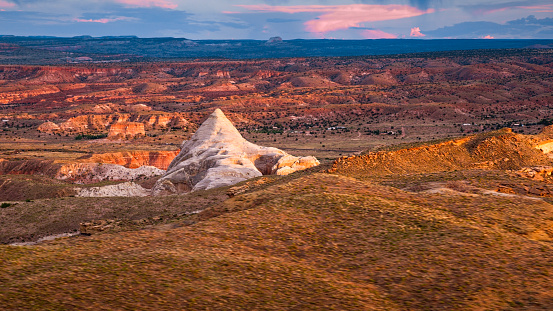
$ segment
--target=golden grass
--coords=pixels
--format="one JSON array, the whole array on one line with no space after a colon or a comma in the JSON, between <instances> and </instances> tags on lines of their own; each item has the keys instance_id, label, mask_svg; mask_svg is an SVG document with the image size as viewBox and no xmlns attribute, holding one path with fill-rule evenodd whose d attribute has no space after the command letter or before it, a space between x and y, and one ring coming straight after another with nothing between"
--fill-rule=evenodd
<instances>
[{"instance_id":1,"label":"golden grass","mask_svg":"<svg viewBox=\"0 0 553 311\"><path fill-rule=\"evenodd\" d=\"M175 223L146 230L99 234L88 237L71 238L32 247L0 247L3 268L0 273L0 301L7 309L261 309L412 310L453 309L457 310L529 308L547 310L553 300L550 283L553 266L553 248L548 242L536 241L530 233L553 216L553 206L545 201L518 197L498 197L487 194L470 197L409 193L390 187L337 175L315 173L290 177L284 182L271 183L215 205L198 215L193 225Z\"/></svg>"}]
</instances>

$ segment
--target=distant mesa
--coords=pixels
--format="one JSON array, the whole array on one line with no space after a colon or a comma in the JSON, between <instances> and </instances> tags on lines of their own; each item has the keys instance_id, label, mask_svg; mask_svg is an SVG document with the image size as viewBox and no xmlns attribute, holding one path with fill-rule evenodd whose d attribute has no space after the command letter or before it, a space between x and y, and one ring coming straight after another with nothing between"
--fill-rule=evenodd
<instances>
[{"instance_id":1,"label":"distant mesa","mask_svg":"<svg viewBox=\"0 0 553 311\"><path fill-rule=\"evenodd\" d=\"M534 45L529 46L526 48L533 49L553 49L553 45L534 44Z\"/></svg>"},{"instance_id":2,"label":"distant mesa","mask_svg":"<svg viewBox=\"0 0 553 311\"><path fill-rule=\"evenodd\" d=\"M274 45L283 43L283 39L281 37L277 36L273 37L272 37L264 44L269 45Z\"/></svg>"},{"instance_id":3,"label":"distant mesa","mask_svg":"<svg viewBox=\"0 0 553 311\"><path fill-rule=\"evenodd\" d=\"M224 186L232 185L248 179L264 175L286 175L296 171L319 165L319 161L314 157L296 157L276 148L259 146L245 140L220 109L216 109L200 127L190 140L184 142L178 155L170 164L167 171L157 182L153 189L153 194L158 195L180 193L184 193L197 190L204 190Z\"/></svg>"}]
</instances>

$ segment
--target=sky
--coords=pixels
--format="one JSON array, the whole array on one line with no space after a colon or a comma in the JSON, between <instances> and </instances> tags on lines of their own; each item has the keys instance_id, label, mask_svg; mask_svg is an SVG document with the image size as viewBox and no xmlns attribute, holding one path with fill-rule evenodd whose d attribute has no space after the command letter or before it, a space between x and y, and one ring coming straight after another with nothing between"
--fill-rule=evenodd
<instances>
[{"instance_id":1,"label":"sky","mask_svg":"<svg viewBox=\"0 0 553 311\"><path fill-rule=\"evenodd\" d=\"M351 0L334 1L330 0L103 0L0 0L0 34L26 36L52 36L69 37L82 35L101 36L177 37L195 40L206 39L254 39L265 40L278 35L285 40L296 39L361 39L406 38L427 39L444 38L521 39L553 39L553 4L551 0L518 1L514 0Z\"/></svg>"}]
</instances>

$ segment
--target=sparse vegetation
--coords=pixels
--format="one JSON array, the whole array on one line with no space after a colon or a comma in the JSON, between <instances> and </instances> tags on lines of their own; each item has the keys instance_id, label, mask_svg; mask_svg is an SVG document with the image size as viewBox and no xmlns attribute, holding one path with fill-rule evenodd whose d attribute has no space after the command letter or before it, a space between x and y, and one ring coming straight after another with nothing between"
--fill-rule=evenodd
<instances>
[{"instance_id":1,"label":"sparse vegetation","mask_svg":"<svg viewBox=\"0 0 553 311\"><path fill-rule=\"evenodd\" d=\"M109 135L105 134L95 134L97 135L91 134L77 134L79 135L75 136L75 140L81 140L86 139L88 140L101 139L105 138Z\"/></svg>"},{"instance_id":2,"label":"sparse vegetation","mask_svg":"<svg viewBox=\"0 0 553 311\"><path fill-rule=\"evenodd\" d=\"M89 309L284 310L288 309L373 310L550 310L553 267L553 161L535 146L553 139L553 129L543 127L552 124L553 54L529 49L523 50L458 51L409 55L233 61L191 60L175 62L131 62L53 66L0 66L0 170L0 200L0 309L16 310ZM296 155L316 155L324 165L285 176L263 176L232 186L176 196L133 198L77 198L75 188L117 184L120 179L85 185L57 179L60 165L88 162L125 165L168 164L181 145L214 107L222 108L246 139L260 145L277 147ZM108 121L127 119L142 120L146 135L132 139L102 140ZM77 233L82 229L84 234L23 247L4 244L32 242L52 235ZM114 46L92 45L106 62L129 56L102 55ZM190 124L182 126L163 118L179 114ZM61 52L43 50L49 62L59 61ZM54 121L48 133L34 130L46 120ZM144 178L138 183L150 189L157 178ZM76 117L76 128L56 125ZM170 38L140 42L171 43ZM155 53L166 51L154 43ZM35 55L27 50L17 57Z\"/></svg>"}]
</instances>

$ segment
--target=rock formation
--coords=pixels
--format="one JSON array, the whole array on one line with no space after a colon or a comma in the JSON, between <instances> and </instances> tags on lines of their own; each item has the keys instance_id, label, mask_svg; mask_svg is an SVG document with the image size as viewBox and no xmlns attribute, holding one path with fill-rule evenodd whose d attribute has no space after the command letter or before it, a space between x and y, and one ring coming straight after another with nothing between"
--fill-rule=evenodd
<instances>
[{"instance_id":1,"label":"rock formation","mask_svg":"<svg viewBox=\"0 0 553 311\"><path fill-rule=\"evenodd\" d=\"M145 129L143 123L133 122L119 122L111 125L108 134L108 139L128 139L145 136Z\"/></svg>"},{"instance_id":2,"label":"rock formation","mask_svg":"<svg viewBox=\"0 0 553 311\"><path fill-rule=\"evenodd\" d=\"M83 188L78 191L77 197L141 197L149 195L150 191L133 182L126 182L118 184L99 187Z\"/></svg>"},{"instance_id":3,"label":"rock formation","mask_svg":"<svg viewBox=\"0 0 553 311\"><path fill-rule=\"evenodd\" d=\"M143 166L152 166L162 170L167 170L172 160L179 154L180 150L174 151L127 151L111 153L93 154L86 158L81 158L82 161L97 163L114 164L121 165L127 168L134 169Z\"/></svg>"},{"instance_id":4,"label":"rock formation","mask_svg":"<svg viewBox=\"0 0 553 311\"><path fill-rule=\"evenodd\" d=\"M121 113L101 114L86 114L73 117L58 125L52 122L46 122L39 126L38 130L42 132L50 132L55 131L63 134L82 133L93 133L102 132L117 123L130 122L139 123L143 124L144 130L163 129L169 127L186 129L190 124L183 114L177 113L165 113L161 112L141 113L138 112L134 114ZM103 110L115 109L113 105L107 105L101 106L97 105L94 109ZM139 110L149 108L144 105L133 105L127 110L135 109ZM122 130L122 125L117 125L114 129Z\"/></svg>"},{"instance_id":5,"label":"rock formation","mask_svg":"<svg viewBox=\"0 0 553 311\"><path fill-rule=\"evenodd\" d=\"M56 163L50 160L11 160L0 159L0 175L27 175L44 176L61 180L69 181L80 184L87 184L100 182L105 180L120 181L128 181L137 180L159 176L164 174L166 171L153 166L143 165L135 169L125 167L121 165L101 163Z\"/></svg>"},{"instance_id":6,"label":"rock formation","mask_svg":"<svg viewBox=\"0 0 553 311\"><path fill-rule=\"evenodd\" d=\"M255 177L272 174L283 175L318 165L319 161L313 157L294 157L276 148L259 146L245 140L220 109L216 109L200 127L189 141L185 141L181 147L181 152L171 163L165 175L160 178L152 190L154 195L160 194L184 192L213 188L235 184L244 180Z\"/></svg>"},{"instance_id":7,"label":"rock formation","mask_svg":"<svg viewBox=\"0 0 553 311\"><path fill-rule=\"evenodd\" d=\"M37 129L39 131L45 133L56 133L60 131L61 130L59 126L56 124L52 122L48 121L40 125Z\"/></svg>"},{"instance_id":8,"label":"rock formation","mask_svg":"<svg viewBox=\"0 0 553 311\"><path fill-rule=\"evenodd\" d=\"M58 170L55 176L56 179L70 181L81 184L87 184L100 182L105 180L126 181L136 180L144 178L148 178L163 175L165 171L152 166L142 166L136 169L131 169L115 164L81 163L75 163L71 164L63 164Z\"/></svg>"},{"instance_id":9,"label":"rock formation","mask_svg":"<svg viewBox=\"0 0 553 311\"><path fill-rule=\"evenodd\" d=\"M265 45L274 45L281 44L283 43L283 39L281 37L277 36L273 37L271 37L267 42L266 40Z\"/></svg>"}]
</instances>

